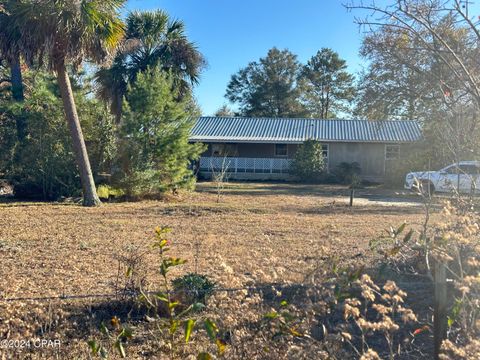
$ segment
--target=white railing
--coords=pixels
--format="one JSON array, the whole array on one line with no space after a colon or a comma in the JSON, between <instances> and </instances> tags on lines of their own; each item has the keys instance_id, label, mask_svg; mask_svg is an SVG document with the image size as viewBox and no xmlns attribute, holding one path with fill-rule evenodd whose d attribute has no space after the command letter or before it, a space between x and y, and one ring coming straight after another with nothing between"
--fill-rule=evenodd
<instances>
[{"instance_id":1,"label":"white railing","mask_svg":"<svg viewBox=\"0 0 480 360\"><path fill-rule=\"evenodd\" d=\"M200 157L200 171L205 172L215 172L222 171L238 173L288 173L289 168L292 160L283 158L254 158L232 157Z\"/></svg>"}]
</instances>

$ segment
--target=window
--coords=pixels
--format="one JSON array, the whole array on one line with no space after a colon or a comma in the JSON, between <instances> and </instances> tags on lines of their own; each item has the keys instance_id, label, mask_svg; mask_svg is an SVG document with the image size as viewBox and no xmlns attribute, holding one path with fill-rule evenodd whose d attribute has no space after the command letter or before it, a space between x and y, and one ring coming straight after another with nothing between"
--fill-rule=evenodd
<instances>
[{"instance_id":1,"label":"window","mask_svg":"<svg viewBox=\"0 0 480 360\"><path fill-rule=\"evenodd\" d=\"M212 156L218 157L222 157L235 156L236 154L236 145L234 144L212 144Z\"/></svg>"},{"instance_id":2,"label":"window","mask_svg":"<svg viewBox=\"0 0 480 360\"><path fill-rule=\"evenodd\" d=\"M322 144L322 153L324 161L325 166L327 171L329 170L329 145L327 144Z\"/></svg>"},{"instance_id":3,"label":"window","mask_svg":"<svg viewBox=\"0 0 480 360\"><path fill-rule=\"evenodd\" d=\"M453 165L449 167L444 170L445 173L453 175L460 174L472 175L476 175L480 174L480 167L479 167L475 165L468 165L462 164L458 166L457 165Z\"/></svg>"},{"instance_id":4,"label":"window","mask_svg":"<svg viewBox=\"0 0 480 360\"><path fill-rule=\"evenodd\" d=\"M385 150L385 159L388 160L396 160L400 158L400 145L386 145Z\"/></svg>"},{"instance_id":5,"label":"window","mask_svg":"<svg viewBox=\"0 0 480 360\"><path fill-rule=\"evenodd\" d=\"M460 170L460 173L463 174L472 175L476 175L480 174L480 168L475 165L461 165L459 166Z\"/></svg>"},{"instance_id":6,"label":"window","mask_svg":"<svg viewBox=\"0 0 480 360\"><path fill-rule=\"evenodd\" d=\"M451 165L453 166L447 167L444 171L445 173L450 174L457 174L458 171L459 173L459 168L455 165Z\"/></svg>"},{"instance_id":7,"label":"window","mask_svg":"<svg viewBox=\"0 0 480 360\"><path fill-rule=\"evenodd\" d=\"M325 145L322 145L322 154L326 162L327 161L328 161L329 150L329 146L327 144L323 144Z\"/></svg>"},{"instance_id":8,"label":"window","mask_svg":"<svg viewBox=\"0 0 480 360\"><path fill-rule=\"evenodd\" d=\"M275 156L280 157L286 157L288 154L287 144L275 144Z\"/></svg>"}]
</instances>

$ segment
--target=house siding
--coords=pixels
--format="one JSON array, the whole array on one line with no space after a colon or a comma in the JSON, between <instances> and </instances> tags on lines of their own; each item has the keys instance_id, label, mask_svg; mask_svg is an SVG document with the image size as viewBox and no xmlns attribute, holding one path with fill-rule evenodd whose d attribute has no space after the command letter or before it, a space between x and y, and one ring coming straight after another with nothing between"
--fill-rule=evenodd
<instances>
[{"instance_id":1,"label":"house siding","mask_svg":"<svg viewBox=\"0 0 480 360\"><path fill-rule=\"evenodd\" d=\"M323 144L328 144L328 171L333 172L338 165L343 162L351 163L356 162L360 165L362 178L373 181L383 181L385 174L389 172L389 169L395 160L385 161L385 143L365 143L333 142L323 142ZM244 158L275 158L275 144L267 143L242 143L236 144L228 143L235 148L235 154L229 155ZM288 154L287 158L293 159L298 148L299 144L288 144ZM213 156L212 144L208 144L208 148L202 156ZM401 153L406 149L407 145L401 145Z\"/></svg>"},{"instance_id":2,"label":"house siding","mask_svg":"<svg viewBox=\"0 0 480 360\"><path fill-rule=\"evenodd\" d=\"M361 171L361 176L366 179L380 181L382 180L385 174L385 144L369 143L329 143L329 170L333 171L340 163L345 162L349 163L356 162L360 165Z\"/></svg>"},{"instance_id":3,"label":"house siding","mask_svg":"<svg viewBox=\"0 0 480 360\"><path fill-rule=\"evenodd\" d=\"M221 162L218 157L229 156L236 177L240 171L245 178L259 176L265 177L268 172L272 176L286 176L299 145L307 140L312 139L328 145L328 170L332 173L341 162L351 163L356 162L360 165L362 178L375 181L381 181L398 173L404 152L423 139L419 122L406 120L382 121L328 119L258 118L236 117L231 118L215 117L200 117L191 132L190 141L208 143L208 148L199 163L200 168L204 171L218 167ZM385 159L387 144L400 146L400 156L390 160ZM287 156L275 156L275 144L287 144ZM217 149L213 150L216 145L223 145ZM389 151L390 155L397 152Z\"/></svg>"}]
</instances>

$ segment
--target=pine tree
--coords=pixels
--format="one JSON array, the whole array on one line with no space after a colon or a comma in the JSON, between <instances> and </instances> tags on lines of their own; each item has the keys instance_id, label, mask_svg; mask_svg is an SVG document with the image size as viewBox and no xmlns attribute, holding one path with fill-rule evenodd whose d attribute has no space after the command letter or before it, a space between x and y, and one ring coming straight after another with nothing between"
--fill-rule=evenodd
<instances>
[{"instance_id":1,"label":"pine tree","mask_svg":"<svg viewBox=\"0 0 480 360\"><path fill-rule=\"evenodd\" d=\"M122 172L122 184L128 196L153 196L169 190L174 191L179 188L191 188L195 180L193 172L190 167L192 161L197 160L204 150L204 146L200 144L190 144L188 139L194 119L191 108L191 99L178 100L171 76L157 69L152 69L140 74L134 84L128 87L126 99L124 106L124 120L121 131L122 137L121 152L120 156Z\"/></svg>"},{"instance_id":2,"label":"pine tree","mask_svg":"<svg viewBox=\"0 0 480 360\"><path fill-rule=\"evenodd\" d=\"M345 60L341 59L337 53L327 48L323 48L314 55L303 68L301 75L301 81L303 89L303 100L310 117L329 118L333 118L350 112L349 106L354 99L355 95L354 77L347 70L347 65Z\"/></svg>"},{"instance_id":3,"label":"pine tree","mask_svg":"<svg viewBox=\"0 0 480 360\"><path fill-rule=\"evenodd\" d=\"M321 175L325 172L326 166L321 143L315 140L307 140L299 146L292 164L292 174L298 177L301 181L314 182L320 180Z\"/></svg>"},{"instance_id":4,"label":"pine tree","mask_svg":"<svg viewBox=\"0 0 480 360\"><path fill-rule=\"evenodd\" d=\"M238 105L240 115L245 116L268 117L300 117L305 115L305 110L300 101L301 90L297 82L300 70L300 65L296 55L287 50L280 50L276 48L271 48L266 57L262 58L257 62L252 62L247 66L232 76L227 88L226 97L229 101Z\"/></svg>"}]
</instances>

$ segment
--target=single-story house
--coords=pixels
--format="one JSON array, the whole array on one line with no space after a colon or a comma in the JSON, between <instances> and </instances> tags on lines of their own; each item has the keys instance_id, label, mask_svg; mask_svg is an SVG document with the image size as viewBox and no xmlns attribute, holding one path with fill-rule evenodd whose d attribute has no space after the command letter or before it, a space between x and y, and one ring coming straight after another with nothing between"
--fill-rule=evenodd
<instances>
[{"instance_id":1,"label":"single-story house","mask_svg":"<svg viewBox=\"0 0 480 360\"><path fill-rule=\"evenodd\" d=\"M206 143L209 147L202 155L199 162L199 172L201 176L208 177L223 170L228 172L229 179L273 180L278 179L287 180L291 178L289 174L289 167L300 144L309 139L318 140L322 145L328 171L334 170L336 166L343 162L357 162L361 168L361 175L365 180L382 181L390 164L399 159L401 152L422 138L421 128L418 122L406 120L378 121L326 119L292 118L211 117L200 117L192 129L190 141Z\"/></svg>"}]
</instances>

